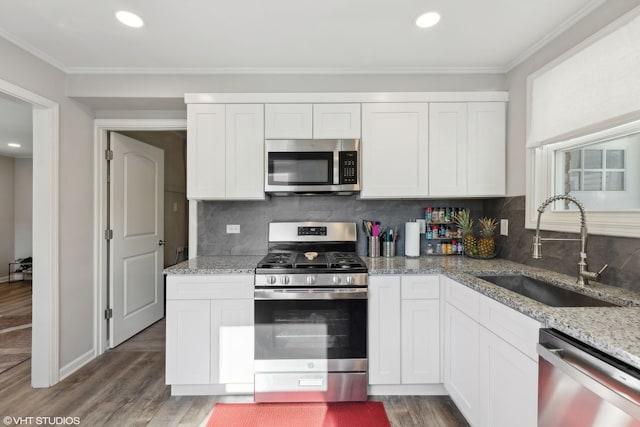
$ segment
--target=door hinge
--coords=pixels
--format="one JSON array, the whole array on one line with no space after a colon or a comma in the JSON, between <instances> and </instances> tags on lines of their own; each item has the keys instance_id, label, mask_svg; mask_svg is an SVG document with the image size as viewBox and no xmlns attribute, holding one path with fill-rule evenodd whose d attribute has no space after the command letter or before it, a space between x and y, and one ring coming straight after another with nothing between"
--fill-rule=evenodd
<instances>
[{"instance_id":1,"label":"door hinge","mask_svg":"<svg viewBox=\"0 0 640 427\"><path fill-rule=\"evenodd\" d=\"M105 239L107 240L111 240L113 237L113 230L109 229L105 230Z\"/></svg>"},{"instance_id":2,"label":"door hinge","mask_svg":"<svg viewBox=\"0 0 640 427\"><path fill-rule=\"evenodd\" d=\"M112 160L113 160L113 156L114 154L112 150L105 150L105 159L109 161Z\"/></svg>"},{"instance_id":3,"label":"door hinge","mask_svg":"<svg viewBox=\"0 0 640 427\"><path fill-rule=\"evenodd\" d=\"M112 318L113 316L113 312L111 308L107 308L104 313L106 321Z\"/></svg>"}]
</instances>

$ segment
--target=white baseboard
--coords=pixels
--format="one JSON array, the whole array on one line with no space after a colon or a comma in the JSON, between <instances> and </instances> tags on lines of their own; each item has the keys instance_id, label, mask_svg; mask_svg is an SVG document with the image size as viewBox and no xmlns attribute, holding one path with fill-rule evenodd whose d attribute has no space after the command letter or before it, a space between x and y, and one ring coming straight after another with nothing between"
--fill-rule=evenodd
<instances>
[{"instance_id":1,"label":"white baseboard","mask_svg":"<svg viewBox=\"0 0 640 427\"><path fill-rule=\"evenodd\" d=\"M419 395L423 396L440 395L449 395L442 384L404 384L402 385L370 385L368 388L368 395L373 396L378 395L382 395L386 396L391 395Z\"/></svg>"},{"instance_id":2,"label":"white baseboard","mask_svg":"<svg viewBox=\"0 0 640 427\"><path fill-rule=\"evenodd\" d=\"M174 396L198 396L213 395L222 396L227 395L232 396L249 394L253 399L253 384L232 385L214 384L190 385L171 385L171 395Z\"/></svg>"},{"instance_id":3,"label":"white baseboard","mask_svg":"<svg viewBox=\"0 0 640 427\"><path fill-rule=\"evenodd\" d=\"M3 276L5 277L0 277L0 283L8 282L9 278L9 276Z\"/></svg>"},{"instance_id":4,"label":"white baseboard","mask_svg":"<svg viewBox=\"0 0 640 427\"><path fill-rule=\"evenodd\" d=\"M82 355L78 357L66 365L60 368L59 376L59 380L61 381L85 365L91 361L96 358L97 355L94 347L92 349L88 351Z\"/></svg>"}]
</instances>

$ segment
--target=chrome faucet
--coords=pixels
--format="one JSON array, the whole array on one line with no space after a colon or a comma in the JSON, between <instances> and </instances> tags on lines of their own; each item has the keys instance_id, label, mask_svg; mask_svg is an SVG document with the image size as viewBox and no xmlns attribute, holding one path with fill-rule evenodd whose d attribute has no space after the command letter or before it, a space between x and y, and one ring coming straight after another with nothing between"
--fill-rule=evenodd
<instances>
[{"instance_id":1,"label":"chrome faucet","mask_svg":"<svg viewBox=\"0 0 640 427\"><path fill-rule=\"evenodd\" d=\"M585 209L581 202L569 195L555 195L544 201L537 210L538 214L537 220L536 233L533 238L532 251L532 257L535 259L542 259L542 241L580 241L580 250L579 255L580 259L578 265L577 283L581 285L588 285L590 280L598 281L604 271L609 266L606 263L597 273L588 271L586 247L587 247L587 233ZM580 238L540 238L540 224L541 216L547 206L558 200L564 200L572 202L577 206L580 212L580 220L581 224L580 231Z\"/></svg>"}]
</instances>

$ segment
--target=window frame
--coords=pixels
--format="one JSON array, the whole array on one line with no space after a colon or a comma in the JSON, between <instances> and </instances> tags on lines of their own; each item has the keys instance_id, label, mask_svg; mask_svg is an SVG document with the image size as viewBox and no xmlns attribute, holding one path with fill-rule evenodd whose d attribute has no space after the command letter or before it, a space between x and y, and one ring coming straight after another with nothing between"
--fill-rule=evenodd
<instances>
[{"instance_id":1,"label":"window frame","mask_svg":"<svg viewBox=\"0 0 640 427\"><path fill-rule=\"evenodd\" d=\"M537 147L527 148L525 227L529 229L536 229L538 213L537 209L543 201L554 195L555 167L555 150L608 140L635 133L640 132L640 120L632 122L576 138ZM602 210L594 211L586 210L587 225L589 234L640 238L640 208L625 210ZM563 232L578 232L580 223L578 211L553 211L551 207L547 207L541 217L540 228L544 230ZM627 169L631 166L627 164Z\"/></svg>"}]
</instances>

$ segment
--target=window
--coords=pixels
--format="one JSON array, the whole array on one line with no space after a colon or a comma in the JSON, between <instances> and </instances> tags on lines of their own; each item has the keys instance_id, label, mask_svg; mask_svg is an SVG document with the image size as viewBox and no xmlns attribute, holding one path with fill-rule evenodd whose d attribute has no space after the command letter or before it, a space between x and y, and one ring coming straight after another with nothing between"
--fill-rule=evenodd
<instances>
[{"instance_id":1,"label":"window","mask_svg":"<svg viewBox=\"0 0 640 427\"><path fill-rule=\"evenodd\" d=\"M640 120L625 125L566 141L549 144L529 150L530 170L529 188L527 192L527 226L534 229L537 219L537 208L546 198L559 194L568 194L580 200L587 212L587 224L590 233L598 234L640 237ZM548 208L541 218L541 228L558 231L577 231L577 206L561 199Z\"/></svg>"}]
</instances>

